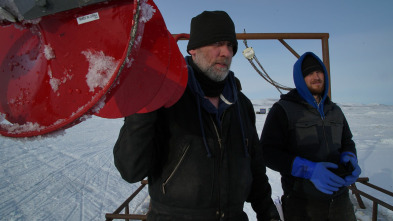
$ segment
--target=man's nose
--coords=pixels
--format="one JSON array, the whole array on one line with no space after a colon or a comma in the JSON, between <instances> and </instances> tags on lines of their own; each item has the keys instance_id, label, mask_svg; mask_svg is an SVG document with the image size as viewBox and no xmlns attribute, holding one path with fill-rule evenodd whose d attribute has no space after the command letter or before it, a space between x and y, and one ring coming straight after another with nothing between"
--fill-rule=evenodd
<instances>
[{"instance_id":1,"label":"man's nose","mask_svg":"<svg viewBox=\"0 0 393 221\"><path fill-rule=\"evenodd\" d=\"M220 47L220 55L223 56L228 57L232 57L233 55L233 48L232 46L224 45Z\"/></svg>"}]
</instances>

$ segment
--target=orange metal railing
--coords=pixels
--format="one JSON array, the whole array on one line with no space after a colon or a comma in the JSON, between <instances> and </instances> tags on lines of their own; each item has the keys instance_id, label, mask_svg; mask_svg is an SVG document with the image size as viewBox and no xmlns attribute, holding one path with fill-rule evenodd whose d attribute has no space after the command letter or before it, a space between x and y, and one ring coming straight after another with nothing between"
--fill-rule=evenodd
<instances>
[{"instance_id":1,"label":"orange metal railing","mask_svg":"<svg viewBox=\"0 0 393 221\"><path fill-rule=\"evenodd\" d=\"M147 220L147 214L130 214L129 211L129 205L130 201L134 199L137 194L148 184L147 180L143 180L142 179L141 184L137 190L133 193L132 193L130 197L123 202L113 213L107 213L105 216L105 217L107 221L111 221L114 219L122 219L127 220L127 221L131 219L134 220L143 220L143 221ZM124 209L124 214L121 214L121 213Z\"/></svg>"},{"instance_id":2,"label":"orange metal railing","mask_svg":"<svg viewBox=\"0 0 393 221\"><path fill-rule=\"evenodd\" d=\"M366 208L361 197L362 196L369 199L369 200L373 201L372 216L372 221L377 221L378 211L378 205L384 206L384 207L393 211L393 206L381 200L366 193L362 191L358 190L356 185L355 183L348 187L356 197L357 200L360 208L364 209ZM357 180L357 182L370 187L381 192L393 197L393 193L387 190L370 183L369 182L369 178L367 177L362 177Z\"/></svg>"}]
</instances>

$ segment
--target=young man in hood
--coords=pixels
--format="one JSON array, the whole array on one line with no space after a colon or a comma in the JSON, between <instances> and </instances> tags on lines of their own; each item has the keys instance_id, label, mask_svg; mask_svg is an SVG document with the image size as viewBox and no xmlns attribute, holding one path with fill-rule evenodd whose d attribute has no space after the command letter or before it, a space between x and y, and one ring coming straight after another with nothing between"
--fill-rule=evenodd
<instances>
[{"instance_id":1,"label":"young man in hood","mask_svg":"<svg viewBox=\"0 0 393 221\"><path fill-rule=\"evenodd\" d=\"M328 98L329 81L326 68L322 61L312 52L305 52L294 65L293 77L296 88L284 95L281 95L281 99L273 105L266 119L261 136L261 143L264 153L266 165L273 170L280 172L283 190L282 203L285 221L356 221L353 206L350 200L347 187L356 181L362 171L358 165L355 146L348 123L341 109Z\"/></svg>"},{"instance_id":2,"label":"young man in hood","mask_svg":"<svg viewBox=\"0 0 393 221\"><path fill-rule=\"evenodd\" d=\"M185 58L188 66L188 82L185 92L177 103L168 108L164 108L145 114L134 114L125 118L125 122L114 148L114 160L117 168L124 179L132 184L148 177L151 208L148 214L148 220L202 220L206 221L223 220L245 221L249 219L243 208L246 201L251 203L259 221L279 220L278 212L271 198L271 191L255 125L255 115L252 103L240 90L240 85L233 72L229 70L232 58L237 52L237 42L234 24L228 14L222 11L206 11L192 19L190 34L187 50L190 55Z\"/></svg>"}]
</instances>

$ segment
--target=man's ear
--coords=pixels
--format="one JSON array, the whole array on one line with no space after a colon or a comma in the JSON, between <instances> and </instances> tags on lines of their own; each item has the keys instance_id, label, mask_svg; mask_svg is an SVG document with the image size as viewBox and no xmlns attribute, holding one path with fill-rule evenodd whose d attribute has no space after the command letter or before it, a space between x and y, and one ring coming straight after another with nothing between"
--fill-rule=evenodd
<instances>
[{"instance_id":1,"label":"man's ear","mask_svg":"<svg viewBox=\"0 0 393 221\"><path fill-rule=\"evenodd\" d=\"M194 49L192 49L188 51L189 54L193 56L196 54L196 50Z\"/></svg>"}]
</instances>

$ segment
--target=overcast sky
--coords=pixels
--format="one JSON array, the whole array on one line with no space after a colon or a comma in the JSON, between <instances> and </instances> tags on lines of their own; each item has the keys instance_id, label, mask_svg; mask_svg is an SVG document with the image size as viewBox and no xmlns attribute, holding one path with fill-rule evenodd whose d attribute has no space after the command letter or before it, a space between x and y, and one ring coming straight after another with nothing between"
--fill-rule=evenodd
<instances>
[{"instance_id":1,"label":"overcast sky","mask_svg":"<svg viewBox=\"0 0 393 221\"><path fill-rule=\"evenodd\" d=\"M336 103L385 104L393 105L393 0L377 0L373 1L359 0L331 0L327 1L317 0L202 0L195 1L183 0L155 0L169 31L173 34L188 33L191 19L205 10L224 10L231 16L235 24L237 33L243 33L245 28L246 33L329 33L330 70L331 76L332 98ZM248 46L253 47L259 60L266 71L272 79L281 84L293 88L292 69L297 58L293 55L277 40L248 40ZM239 47L238 52L234 58L231 69L242 82L243 92L252 99L279 98L280 94L275 88L258 75L247 60L243 57L242 52L245 48L243 41L239 40ZM312 51L322 58L322 48L320 40L285 40L300 55L307 51ZM186 47L187 41L179 41L178 44L182 53L186 55Z\"/></svg>"}]
</instances>

